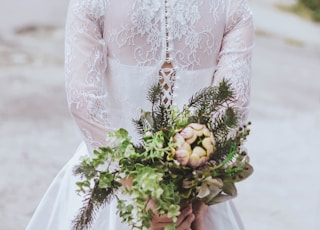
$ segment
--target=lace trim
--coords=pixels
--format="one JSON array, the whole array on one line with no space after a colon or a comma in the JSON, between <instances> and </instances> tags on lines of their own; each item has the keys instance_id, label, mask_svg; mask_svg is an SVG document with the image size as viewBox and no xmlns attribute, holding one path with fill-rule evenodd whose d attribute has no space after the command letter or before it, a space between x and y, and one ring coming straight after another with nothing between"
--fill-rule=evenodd
<instances>
[{"instance_id":1,"label":"lace trim","mask_svg":"<svg viewBox=\"0 0 320 230\"><path fill-rule=\"evenodd\" d=\"M164 90L164 94L163 101L168 107L172 104L173 97L174 83L175 83L176 71L174 68L164 68L159 71L160 76L160 80L159 81L162 85Z\"/></svg>"},{"instance_id":2,"label":"lace trim","mask_svg":"<svg viewBox=\"0 0 320 230\"><path fill-rule=\"evenodd\" d=\"M119 4L119 0L71 0L68 15L66 29L66 49L66 87L69 106L90 150L105 142L105 134L109 126L108 119L108 110L106 106L108 97L104 84L107 56L119 63L130 66L137 67L141 66L156 67L156 69L142 74L145 78L151 71L153 77L159 76L158 80L167 88L165 95L166 104L170 105L180 88L193 87L184 85L184 80L179 71L193 71L210 68L216 68L213 84L217 84L222 78L229 78L237 91L237 98L236 105L242 113L245 119L247 108L249 103L252 37L253 28L251 19L252 15L248 5L248 0L214 0L210 1L196 0L168 0L164 1L154 0L132 0L125 4ZM128 101L128 93L121 95L117 95L119 101ZM148 87L150 82L145 81L139 84ZM171 63L171 66L161 66L164 63ZM124 80L119 76L119 81Z\"/></svg>"},{"instance_id":3,"label":"lace trim","mask_svg":"<svg viewBox=\"0 0 320 230\"><path fill-rule=\"evenodd\" d=\"M164 2L165 8L164 6L165 28L166 39L165 43L166 57L163 66L159 72L159 82L163 85L164 95L163 102L169 107L172 103L172 98L174 87L175 78L176 72L172 64L172 60L171 56L170 51L173 51L169 48L171 45L171 40L170 38L171 36L169 28L171 27L169 25L170 15L168 10L169 6L168 0L165 0Z\"/></svg>"}]
</instances>

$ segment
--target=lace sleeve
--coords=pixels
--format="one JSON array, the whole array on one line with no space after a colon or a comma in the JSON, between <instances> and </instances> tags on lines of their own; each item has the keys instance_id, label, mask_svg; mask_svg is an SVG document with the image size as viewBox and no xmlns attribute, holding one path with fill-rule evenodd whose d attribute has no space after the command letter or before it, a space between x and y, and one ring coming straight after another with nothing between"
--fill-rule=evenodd
<instances>
[{"instance_id":1,"label":"lace sleeve","mask_svg":"<svg viewBox=\"0 0 320 230\"><path fill-rule=\"evenodd\" d=\"M107 96L104 84L104 74L106 67L106 47L103 38L103 30L104 0L71 0L69 7L67 18L66 27L65 54L65 65L66 87L67 96L69 108L73 117L80 129L88 148L89 152L103 144L105 139L107 123L107 113L104 102Z\"/></svg>"},{"instance_id":2,"label":"lace sleeve","mask_svg":"<svg viewBox=\"0 0 320 230\"><path fill-rule=\"evenodd\" d=\"M233 87L236 91L236 100L235 105L241 115L241 120L245 121L247 117L249 101L250 91L251 65L251 53L254 41L254 29L252 19L252 14L249 8L247 0L231 0L227 17L227 22L220 52L218 58L218 64L214 79L214 85L217 85L223 78L231 81Z\"/></svg>"}]
</instances>

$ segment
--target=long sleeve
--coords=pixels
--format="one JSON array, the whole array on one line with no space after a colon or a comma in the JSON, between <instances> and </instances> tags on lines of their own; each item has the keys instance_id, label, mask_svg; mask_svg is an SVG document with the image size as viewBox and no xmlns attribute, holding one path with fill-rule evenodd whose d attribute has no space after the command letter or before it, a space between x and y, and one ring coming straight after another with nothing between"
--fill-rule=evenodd
<instances>
[{"instance_id":1,"label":"long sleeve","mask_svg":"<svg viewBox=\"0 0 320 230\"><path fill-rule=\"evenodd\" d=\"M74 119L80 129L90 153L94 149L104 144L107 128L107 111L105 107L107 94L104 83L104 73L106 69L106 46L103 37L103 28L105 4L103 0L71 0L68 11L66 27L65 54L65 65L66 87L67 96L69 108Z\"/></svg>"},{"instance_id":2,"label":"long sleeve","mask_svg":"<svg viewBox=\"0 0 320 230\"><path fill-rule=\"evenodd\" d=\"M216 85L223 79L230 80L232 85L236 92L236 98L235 105L241 116L241 120L245 121L247 117L250 93L251 65L251 58L254 39L254 28L252 20L252 14L249 8L247 0L231 0L228 10L227 21L220 52L218 56L218 63L216 73L215 71L214 85Z\"/></svg>"}]
</instances>

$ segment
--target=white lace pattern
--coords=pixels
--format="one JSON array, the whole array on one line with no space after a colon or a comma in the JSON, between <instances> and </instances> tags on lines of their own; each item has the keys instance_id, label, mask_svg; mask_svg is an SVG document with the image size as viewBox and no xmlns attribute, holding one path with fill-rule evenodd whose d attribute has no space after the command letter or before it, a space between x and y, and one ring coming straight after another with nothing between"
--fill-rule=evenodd
<instances>
[{"instance_id":1,"label":"white lace pattern","mask_svg":"<svg viewBox=\"0 0 320 230\"><path fill-rule=\"evenodd\" d=\"M218 84L223 78L230 79L237 93L236 105L243 115L243 119L246 118L250 89L251 55L253 43L253 33L252 16L246 0L130 0L122 2L118 0L71 0L69 10L66 31L66 87L70 109L77 123L90 150L94 149L101 145L105 144L105 136L107 131L122 126L131 130L130 121L142 108L149 108L145 98L149 86L159 79L159 72L164 62L170 62L174 68L174 85L170 86L169 96L172 97L172 102L181 105L197 90L211 84Z\"/></svg>"}]
</instances>

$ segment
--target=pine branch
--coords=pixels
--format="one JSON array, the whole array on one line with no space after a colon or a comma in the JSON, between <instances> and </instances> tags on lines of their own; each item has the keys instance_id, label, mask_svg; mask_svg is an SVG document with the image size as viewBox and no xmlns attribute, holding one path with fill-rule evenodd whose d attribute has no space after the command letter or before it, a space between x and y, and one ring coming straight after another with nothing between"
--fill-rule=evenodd
<instances>
[{"instance_id":1,"label":"pine branch","mask_svg":"<svg viewBox=\"0 0 320 230\"><path fill-rule=\"evenodd\" d=\"M230 153L230 149L232 149L234 145L234 142L230 139L223 139L221 140L217 140L216 144L216 148L217 150L212 157L212 158L216 163L216 165L218 165L222 163L226 158L229 154Z\"/></svg>"},{"instance_id":2,"label":"pine branch","mask_svg":"<svg viewBox=\"0 0 320 230\"><path fill-rule=\"evenodd\" d=\"M146 120L140 117L139 119L133 119L132 121L139 135L142 136L144 134L145 128L147 125Z\"/></svg>"},{"instance_id":3,"label":"pine branch","mask_svg":"<svg viewBox=\"0 0 320 230\"><path fill-rule=\"evenodd\" d=\"M96 214L99 212L100 208L110 201L114 194L114 188L112 185L111 187L106 189L104 188L99 188L99 180L96 180L93 189L87 194L87 198L83 201L83 205L78 214L74 219L72 222L73 224L73 230L87 230L91 228L94 222Z\"/></svg>"},{"instance_id":4,"label":"pine branch","mask_svg":"<svg viewBox=\"0 0 320 230\"><path fill-rule=\"evenodd\" d=\"M152 85L147 94L147 100L148 100L154 105L158 103L161 103L162 95L163 95L162 88L160 84L161 83L156 83L158 84Z\"/></svg>"},{"instance_id":5,"label":"pine branch","mask_svg":"<svg viewBox=\"0 0 320 230\"><path fill-rule=\"evenodd\" d=\"M213 106L212 105L214 102L216 95L216 88L214 87L207 87L197 92L190 98L188 106L190 108L194 108L195 117L197 117L196 121L203 124L207 124L211 115L213 111L212 110Z\"/></svg>"},{"instance_id":6,"label":"pine branch","mask_svg":"<svg viewBox=\"0 0 320 230\"><path fill-rule=\"evenodd\" d=\"M139 153L143 153L145 151L145 147L143 142L141 142L134 145L135 152Z\"/></svg>"},{"instance_id":7,"label":"pine branch","mask_svg":"<svg viewBox=\"0 0 320 230\"><path fill-rule=\"evenodd\" d=\"M162 105L156 106L154 107L153 116L154 121L154 125L153 127L155 132L157 132L163 129L163 128L167 128L169 124L169 111L165 105L161 104Z\"/></svg>"},{"instance_id":8,"label":"pine branch","mask_svg":"<svg viewBox=\"0 0 320 230\"><path fill-rule=\"evenodd\" d=\"M90 179L94 178L97 174L97 172L95 168L90 164L85 161L82 161L80 165L75 166L73 170L73 174L77 176L77 175L81 177L82 178L86 178L90 180Z\"/></svg>"},{"instance_id":9,"label":"pine branch","mask_svg":"<svg viewBox=\"0 0 320 230\"><path fill-rule=\"evenodd\" d=\"M154 85L153 85L148 92L147 99L152 103L152 107L151 112L143 112L140 117L139 119L133 120L134 123L139 133L143 135L146 129L152 132L156 132L161 130L163 128L168 126L169 115L169 111L168 109L164 104L162 99L163 93L161 85L159 83Z\"/></svg>"},{"instance_id":10,"label":"pine branch","mask_svg":"<svg viewBox=\"0 0 320 230\"><path fill-rule=\"evenodd\" d=\"M154 129L154 119L152 117L150 112L142 112L140 117L137 119L133 119L132 121L135 126L138 133L139 134L142 136L143 136L146 130L152 131L153 133Z\"/></svg>"},{"instance_id":11,"label":"pine branch","mask_svg":"<svg viewBox=\"0 0 320 230\"><path fill-rule=\"evenodd\" d=\"M153 127L157 127L157 121L155 117L155 110L158 108L156 107L162 103L162 97L163 93L162 88L160 84L161 83L156 83L158 84L153 85L148 92L147 98L152 104L151 114L153 122Z\"/></svg>"},{"instance_id":12,"label":"pine branch","mask_svg":"<svg viewBox=\"0 0 320 230\"><path fill-rule=\"evenodd\" d=\"M222 112L215 117L212 117L210 118L215 120L212 121L211 119L210 125L210 127L213 131L214 129L214 135L216 139L227 138L228 136L228 134L232 128L235 128L238 124L239 117L238 115L232 107L227 107L225 111Z\"/></svg>"},{"instance_id":13,"label":"pine branch","mask_svg":"<svg viewBox=\"0 0 320 230\"><path fill-rule=\"evenodd\" d=\"M218 87L218 91L217 98L218 101L225 102L231 99L234 99L234 89L233 91L232 86L229 80L225 80L221 81Z\"/></svg>"},{"instance_id":14,"label":"pine branch","mask_svg":"<svg viewBox=\"0 0 320 230\"><path fill-rule=\"evenodd\" d=\"M218 86L205 88L195 93L191 98L188 105L191 109L191 107L195 108L194 112L198 122L204 124L208 124L212 118L214 114L220 111L225 109L234 99L234 94L229 81L223 80Z\"/></svg>"},{"instance_id":15,"label":"pine branch","mask_svg":"<svg viewBox=\"0 0 320 230\"><path fill-rule=\"evenodd\" d=\"M193 95L192 96L189 101L188 106L190 108L194 107L195 108L196 108L202 105L207 99L211 98L213 93L214 93L214 87L207 87L200 90Z\"/></svg>"}]
</instances>

